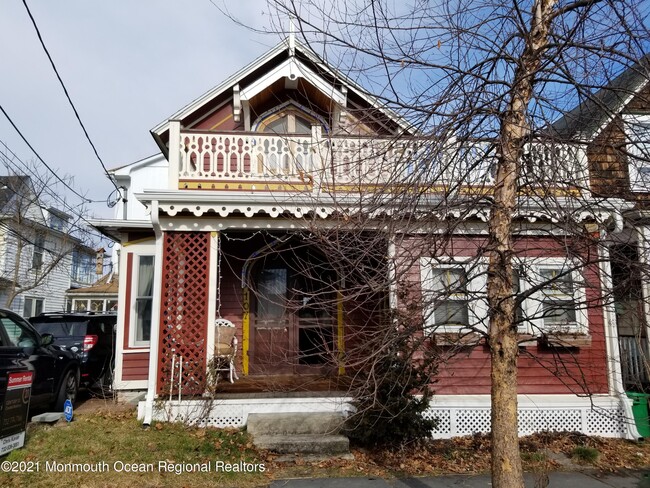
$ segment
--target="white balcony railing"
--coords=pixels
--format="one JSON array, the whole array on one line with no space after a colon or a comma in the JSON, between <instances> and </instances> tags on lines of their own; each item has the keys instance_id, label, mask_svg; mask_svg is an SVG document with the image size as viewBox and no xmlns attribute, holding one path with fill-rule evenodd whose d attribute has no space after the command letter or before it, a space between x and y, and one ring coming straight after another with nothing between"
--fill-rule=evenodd
<instances>
[{"instance_id":1,"label":"white balcony railing","mask_svg":"<svg viewBox=\"0 0 650 488\"><path fill-rule=\"evenodd\" d=\"M180 136L178 174L179 181L248 181L259 182L272 181L301 182L310 181L319 186L352 186L412 183L435 185L492 185L496 160L494 147L487 142L451 143L442 148L425 139L400 139L358 137L282 136L254 133L228 133L182 132ZM543 144L527 144L522 161L521 185L530 186L587 186L586 158L584 148L577 145Z\"/></svg>"}]
</instances>

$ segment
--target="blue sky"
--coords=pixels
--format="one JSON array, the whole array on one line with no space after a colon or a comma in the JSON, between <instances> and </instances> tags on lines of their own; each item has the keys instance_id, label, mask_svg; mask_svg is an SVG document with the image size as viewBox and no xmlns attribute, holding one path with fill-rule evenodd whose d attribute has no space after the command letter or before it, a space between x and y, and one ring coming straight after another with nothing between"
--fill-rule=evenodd
<instances>
[{"instance_id":1,"label":"blue sky","mask_svg":"<svg viewBox=\"0 0 650 488\"><path fill-rule=\"evenodd\" d=\"M28 4L49 50L83 121L105 164L110 169L154 154L158 151L148 130L277 43L281 37L277 34L263 35L238 25L220 12L210 0L152 0L97 2L82 0L28 0ZM0 103L44 160L60 175L74 175L74 188L91 199L104 201L113 189L82 132L43 51L21 0L3 0L0 18ZM269 22L265 0L242 0L228 3L232 12L253 27L263 29ZM0 139L23 161L28 162L36 158L0 113ZM90 212L99 217L111 217L113 211L100 202L90 205ZM73 209L81 203L78 197L68 194L68 202ZM47 176L47 171L39 164L39 172ZM6 170L0 166L0 173L6 174Z\"/></svg>"}]
</instances>

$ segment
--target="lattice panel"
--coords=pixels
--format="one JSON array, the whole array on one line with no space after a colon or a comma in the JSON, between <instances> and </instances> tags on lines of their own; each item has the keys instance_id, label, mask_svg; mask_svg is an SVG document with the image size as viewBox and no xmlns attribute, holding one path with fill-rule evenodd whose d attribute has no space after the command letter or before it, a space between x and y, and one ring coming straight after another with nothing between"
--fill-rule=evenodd
<instances>
[{"instance_id":1,"label":"lattice panel","mask_svg":"<svg viewBox=\"0 0 650 488\"><path fill-rule=\"evenodd\" d=\"M545 431L554 431L558 432L565 431L582 431L582 412L577 409L550 409L546 410L534 409L524 409L518 411L519 429L519 435L528 435L536 432Z\"/></svg>"},{"instance_id":2,"label":"lattice panel","mask_svg":"<svg viewBox=\"0 0 650 488\"><path fill-rule=\"evenodd\" d=\"M625 424L627 421L624 412L620 409L604 409L595 407L595 408L587 412L587 427L588 433L604 435L616 435L621 432L625 432Z\"/></svg>"},{"instance_id":3,"label":"lattice panel","mask_svg":"<svg viewBox=\"0 0 650 488\"><path fill-rule=\"evenodd\" d=\"M456 435L470 435L476 433L486 433L491 431L491 414L489 409L464 409L456 411Z\"/></svg>"},{"instance_id":4,"label":"lattice panel","mask_svg":"<svg viewBox=\"0 0 650 488\"><path fill-rule=\"evenodd\" d=\"M431 409L426 411L422 416L426 419L437 419L437 425L433 432L436 434L451 434L451 412L447 409Z\"/></svg>"},{"instance_id":5,"label":"lattice panel","mask_svg":"<svg viewBox=\"0 0 650 488\"><path fill-rule=\"evenodd\" d=\"M208 319L209 281L209 254L210 234L206 232L166 232L164 237L162 288L160 326L158 393L164 395L170 392L177 395L181 371L180 362L182 357L182 379L180 383L182 394L201 394L205 390L206 374L206 346ZM176 358L172 369L172 356ZM173 384L170 390L170 382L173 376Z\"/></svg>"}]
</instances>

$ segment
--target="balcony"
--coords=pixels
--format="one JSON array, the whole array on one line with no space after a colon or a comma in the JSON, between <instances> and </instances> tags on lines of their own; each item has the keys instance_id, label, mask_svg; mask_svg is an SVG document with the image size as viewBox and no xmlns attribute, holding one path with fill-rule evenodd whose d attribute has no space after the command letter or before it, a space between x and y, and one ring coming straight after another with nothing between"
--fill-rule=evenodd
<instances>
[{"instance_id":1,"label":"balcony","mask_svg":"<svg viewBox=\"0 0 650 488\"><path fill-rule=\"evenodd\" d=\"M341 137L324 137L316 129L311 136L282 136L258 133L225 133L186 131L177 132L177 160L174 156L174 143L170 148L170 186L181 189L311 192L324 191L360 192L381 188L385 193L387 186L395 189L413 186L433 192L451 191L484 188L493 184L496 161L494 147L487 142L456 143L447 141L444 145L422 138L395 139L353 136ZM520 183L523 192L527 188L541 188L577 189L587 187L586 154L583 146L560 144L530 144L525 147Z\"/></svg>"}]
</instances>

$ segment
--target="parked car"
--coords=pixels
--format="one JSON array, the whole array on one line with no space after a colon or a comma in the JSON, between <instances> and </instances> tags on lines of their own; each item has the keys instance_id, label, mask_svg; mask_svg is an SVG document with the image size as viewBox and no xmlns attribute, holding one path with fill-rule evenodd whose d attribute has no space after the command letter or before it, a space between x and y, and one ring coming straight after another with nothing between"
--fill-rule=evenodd
<instances>
[{"instance_id":1,"label":"parked car","mask_svg":"<svg viewBox=\"0 0 650 488\"><path fill-rule=\"evenodd\" d=\"M50 334L40 334L24 319L18 315L8 310L0 309L0 409L4 402L4 393L6 389L9 374L14 372L33 371L30 407L51 407L56 411L62 411L65 400L69 399L74 403L78 392L80 377L80 363L73 353L60 348L55 343L54 337Z\"/></svg>"},{"instance_id":2,"label":"parked car","mask_svg":"<svg viewBox=\"0 0 650 488\"><path fill-rule=\"evenodd\" d=\"M56 345L75 354L80 363L81 379L81 386L91 388L99 388L103 391L110 391L112 385L115 354L115 329L117 317L115 314L103 313L83 312L63 313L44 313L28 319L40 334L51 334L54 338Z\"/></svg>"}]
</instances>

